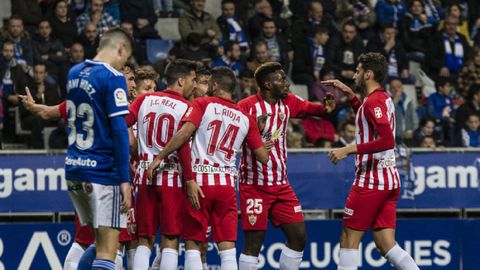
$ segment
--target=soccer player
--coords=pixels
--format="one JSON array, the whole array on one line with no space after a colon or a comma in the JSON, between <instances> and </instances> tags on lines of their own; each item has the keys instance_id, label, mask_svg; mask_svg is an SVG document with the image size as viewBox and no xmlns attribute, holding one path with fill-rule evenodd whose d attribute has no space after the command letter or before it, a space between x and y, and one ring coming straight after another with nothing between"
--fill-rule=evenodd
<instances>
[{"instance_id":1,"label":"soccer player","mask_svg":"<svg viewBox=\"0 0 480 270\"><path fill-rule=\"evenodd\" d=\"M280 258L280 269L299 269L303 254L303 250L306 243L306 233L301 205L287 179L286 159L287 155L287 126L289 118L301 118L309 116L321 116L334 110L335 102L331 96L326 100L324 105L308 102L293 94L289 93L289 84L281 65L276 62L269 62L260 66L256 71L254 76L260 89L257 93L240 101L238 105L255 118L262 118L267 117L265 127L260 130L264 141L273 141L273 147L270 152L270 159L266 165L260 164L253 154L251 148L244 146L242 152L240 168L240 204L242 225L245 235L245 247L239 259L239 270L246 270L257 269L258 257L264 240L268 219L270 219L274 226L279 226L283 231L287 239L286 245L282 250Z\"/></svg>"},{"instance_id":2,"label":"soccer player","mask_svg":"<svg viewBox=\"0 0 480 270\"><path fill-rule=\"evenodd\" d=\"M355 179L345 205L343 216L343 229L341 234L338 270L357 270L360 259L359 245L364 232L371 228L376 246L379 251L397 270L415 270L419 269L410 255L395 242L396 212L396 206L400 188L400 181L396 166L394 149L395 145L395 106L389 95L381 86L388 68L385 57L378 53L368 53L360 55L354 77L355 85L365 97L361 102L350 88L338 80L326 80L323 84L332 85L345 93L350 100L351 105L356 114L356 144L350 145L329 151L329 158L334 164L351 154L355 154Z\"/></svg>"},{"instance_id":3,"label":"soccer player","mask_svg":"<svg viewBox=\"0 0 480 270\"><path fill-rule=\"evenodd\" d=\"M132 52L132 41L126 33L119 29L113 29L104 33L100 41L97 54L93 60L87 60L71 68L68 75L67 92L67 122L68 146L65 164L66 177L70 196L82 224L90 224L95 231L96 247L96 257L91 266L92 269L115 269L115 260L120 228L126 228L127 222L127 213L131 205L131 197L129 167L129 153L128 132L124 116L128 113L127 85L124 76L119 70L124 66ZM85 253L80 262L81 266Z\"/></svg>"},{"instance_id":4,"label":"soccer player","mask_svg":"<svg viewBox=\"0 0 480 270\"><path fill-rule=\"evenodd\" d=\"M189 146L188 140L194 134L192 144L192 160L193 180L187 181L187 196L190 203L186 203L182 234L186 244L185 265L185 270L197 270L202 269L202 265L200 253L200 243L207 242L211 227L212 238L217 243L221 260L221 269L236 270L237 266L235 243L237 236L237 226L238 218L235 188L236 170L235 162L237 153L245 140L256 155L256 159L263 163L268 162L268 153L263 145L256 122L239 108L231 98L235 90L236 79L234 74L230 69L222 67L212 69L209 87L213 97L208 97L196 99L184 118L182 127L165 148L148 168L149 178L159 165L161 160L183 145Z\"/></svg>"},{"instance_id":5,"label":"soccer player","mask_svg":"<svg viewBox=\"0 0 480 270\"><path fill-rule=\"evenodd\" d=\"M150 163L167 144L180 126L181 120L190 105L188 101L194 88L196 75L196 63L186 60L176 60L167 66L165 75L168 86L167 90L141 95L131 104L129 109L130 113L127 117L127 125L133 125L136 121L138 126L139 164L135 176L135 181L138 185L137 206L137 223L139 242L134 261L134 270L149 269L149 261L159 224L161 233L161 254L160 270L176 270L178 266L178 250L181 225L181 215L184 193L182 186L182 171L180 167L180 162L185 161L190 168L190 152L176 153L162 159L161 169L153 179L147 179L146 169Z\"/></svg>"}]
</instances>

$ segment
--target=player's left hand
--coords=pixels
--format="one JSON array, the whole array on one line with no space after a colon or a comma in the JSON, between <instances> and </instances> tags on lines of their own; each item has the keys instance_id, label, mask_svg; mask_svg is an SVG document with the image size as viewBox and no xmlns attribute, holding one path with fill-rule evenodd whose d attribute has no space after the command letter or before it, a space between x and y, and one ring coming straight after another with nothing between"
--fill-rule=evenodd
<instances>
[{"instance_id":1,"label":"player's left hand","mask_svg":"<svg viewBox=\"0 0 480 270\"><path fill-rule=\"evenodd\" d=\"M265 149L270 152L271 150L274 146L274 141L270 139L270 140L265 141L264 144Z\"/></svg>"},{"instance_id":2,"label":"player's left hand","mask_svg":"<svg viewBox=\"0 0 480 270\"><path fill-rule=\"evenodd\" d=\"M331 93L327 93L325 99L324 97L323 103L325 110L326 113L330 113L334 111L336 106L336 102L333 95Z\"/></svg>"},{"instance_id":3,"label":"player's left hand","mask_svg":"<svg viewBox=\"0 0 480 270\"><path fill-rule=\"evenodd\" d=\"M342 147L342 148L335 149L329 152L328 156L330 161L335 164L339 161L346 158L348 156L348 152L346 147Z\"/></svg>"},{"instance_id":4,"label":"player's left hand","mask_svg":"<svg viewBox=\"0 0 480 270\"><path fill-rule=\"evenodd\" d=\"M194 209L199 210L200 208L200 202L199 197L204 198L205 198L205 195L204 195L202 190L194 180L190 180L186 182L187 188L187 196L189 201L193 207Z\"/></svg>"},{"instance_id":5,"label":"player's left hand","mask_svg":"<svg viewBox=\"0 0 480 270\"><path fill-rule=\"evenodd\" d=\"M158 158L155 158L150 164L148 168L147 169L147 176L149 180L152 180L153 178L153 173L159 166L161 162Z\"/></svg>"},{"instance_id":6,"label":"player's left hand","mask_svg":"<svg viewBox=\"0 0 480 270\"><path fill-rule=\"evenodd\" d=\"M273 114L270 113L266 113L268 114L264 114L257 117L257 125L259 129L260 133L265 128L267 119Z\"/></svg>"},{"instance_id":7,"label":"player's left hand","mask_svg":"<svg viewBox=\"0 0 480 270\"><path fill-rule=\"evenodd\" d=\"M122 197L121 205L120 205L122 214L123 213L128 213L129 210L131 206L131 192L130 183L128 182L124 182L120 184L120 190Z\"/></svg>"}]
</instances>

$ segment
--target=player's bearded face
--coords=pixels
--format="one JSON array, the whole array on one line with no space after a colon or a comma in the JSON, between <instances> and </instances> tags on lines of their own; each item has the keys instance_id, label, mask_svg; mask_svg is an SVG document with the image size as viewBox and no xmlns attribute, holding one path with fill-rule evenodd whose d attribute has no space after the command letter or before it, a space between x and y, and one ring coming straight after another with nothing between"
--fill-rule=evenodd
<instances>
[{"instance_id":1,"label":"player's bearded face","mask_svg":"<svg viewBox=\"0 0 480 270\"><path fill-rule=\"evenodd\" d=\"M273 76L271 76L270 84L272 85L272 95L275 97L280 99L285 98L288 96L289 88L290 85L286 78L286 76L283 70L281 70L276 72Z\"/></svg>"},{"instance_id":2,"label":"player's bearded face","mask_svg":"<svg viewBox=\"0 0 480 270\"><path fill-rule=\"evenodd\" d=\"M358 92L362 92L365 87L365 77L364 79L365 73L362 67L359 65L356 70L356 72L353 78L354 78L356 91Z\"/></svg>"}]
</instances>

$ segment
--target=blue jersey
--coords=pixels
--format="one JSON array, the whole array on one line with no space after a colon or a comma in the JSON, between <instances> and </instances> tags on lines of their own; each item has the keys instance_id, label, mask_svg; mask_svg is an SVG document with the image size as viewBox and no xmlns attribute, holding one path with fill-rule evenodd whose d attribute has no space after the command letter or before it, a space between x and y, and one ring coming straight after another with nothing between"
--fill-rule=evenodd
<instances>
[{"instance_id":1,"label":"blue jersey","mask_svg":"<svg viewBox=\"0 0 480 270\"><path fill-rule=\"evenodd\" d=\"M88 60L75 66L69 70L67 88L67 117L68 148L65 163L66 179L90 182L107 185L118 185L121 181L118 168L114 156L113 147L126 147L113 145L112 132L115 127L112 127L108 118L128 114L127 86L124 75L106 63Z\"/></svg>"}]
</instances>

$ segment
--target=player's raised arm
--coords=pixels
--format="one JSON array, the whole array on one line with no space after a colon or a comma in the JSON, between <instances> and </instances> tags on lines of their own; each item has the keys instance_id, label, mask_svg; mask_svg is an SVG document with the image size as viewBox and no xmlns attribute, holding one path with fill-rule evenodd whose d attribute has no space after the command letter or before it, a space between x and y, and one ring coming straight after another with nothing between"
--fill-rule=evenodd
<instances>
[{"instance_id":1,"label":"player's raised arm","mask_svg":"<svg viewBox=\"0 0 480 270\"><path fill-rule=\"evenodd\" d=\"M61 114L59 109L59 105L49 106L41 104L36 104L34 99L32 96L28 87L25 87L25 95L19 95L20 101L21 99L22 104L26 109L32 113L36 114L42 118L44 120L53 120L61 118Z\"/></svg>"},{"instance_id":2,"label":"player's raised arm","mask_svg":"<svg viewBox=\"0 0 480 270\"><path fill-rule=\"evenodd\" d=\"M328 85L333 86L342 91L347 97L350 102L350 104L356 114L361 105L361 101L357 97L351 88L346 85L340 81L335 79L336 80L329 80L320 82L325 85Z\"/></svg>"}]
</instances>

